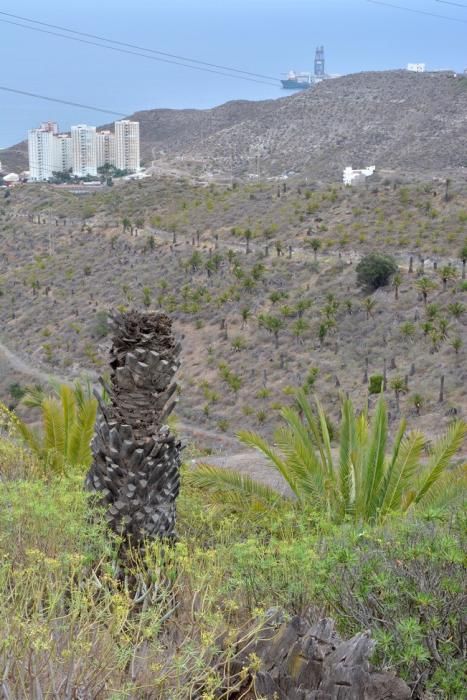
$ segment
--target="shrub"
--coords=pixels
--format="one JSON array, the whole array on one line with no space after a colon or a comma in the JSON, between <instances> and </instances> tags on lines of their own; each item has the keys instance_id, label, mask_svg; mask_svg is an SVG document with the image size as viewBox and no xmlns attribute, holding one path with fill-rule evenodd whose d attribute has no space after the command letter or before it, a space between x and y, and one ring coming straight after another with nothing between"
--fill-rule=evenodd
<instances>
[{"instance_id":1,"label":"shrub","mask_svg":"<svg viewBox=\"0 0 467 700\"><path fill-rule=\"evenodd\" d=\"M377 253L371 253L361 259L356 268L358 285L374 290L389 283L389 281L392 275L396 273L398 268L396 262L393 257Z\"/></svg>"},{"instance_id":2,"label":"shrub","mask_svg":"<svg viewBox=\"0 0 467 700\"><path fill-rule=\"evenodd\" d=\"M384 378L383 375L371 375L369 378L369 386L368 388L369 394L380 394L382 390Z\"/></svg>"}]
</instances>

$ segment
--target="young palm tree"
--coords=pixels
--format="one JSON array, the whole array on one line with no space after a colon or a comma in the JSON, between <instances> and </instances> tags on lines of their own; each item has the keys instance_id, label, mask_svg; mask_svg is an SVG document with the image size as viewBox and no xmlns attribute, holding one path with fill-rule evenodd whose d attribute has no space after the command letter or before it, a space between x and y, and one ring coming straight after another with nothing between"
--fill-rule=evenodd
<instances>
[{"instance_id":1,"label":"young palm tree","mask_svg":"<svg viewBox=\"0 0 467 700\"><path fill-rule=\"evenodd\" d=\"M399 399L401 394L407 392L407 387L403 378L401 377L394 377L390 383L390 387L394 392L396 403L397 410L399 413L400 407Z\"/></svg>"},{"instance_id":2,"label":"young palm tree","mask_svg":"<svg viewBox=\"0 0 467 700\"><path fill-rule=\"evenodd\" d=\"M429 292L437 288L437 286L435 282L429 278L425 277L421 277L416 283L415 285L418 290L422 295L425 306L426 306Z\"/></svg>"},{"instance_id":3,"label":"young palm tree","mask_svg":"<svg viewBox=\"0 0 467 700\"><path fill-rule=\"evenodd\" d=\"M388 440L388 424L386 403L383 397L379 399L373 419L369 419L367 412L357 414L350 400L343 398L338 450L333 451L325 413L318 400L314 412L302 390L297 396L298 410L286 407L281 411L286 425L276 431L274 444L270 444L256 433L243 431L238 436L243 443L258 450L283 477L296 497L298 505L311 505L322 510L332 519L338 521L350 519L356 522L381 522L393 511L405 512L421 502L442 493L447 483L465 478L465 467L450 470L451 463L467 432L467 424L462 421L452 423L443 437L436 442L426 463L421 462L426 440L420 432L416 431L406 434L406 420L401 421L391 449L387 450ZM257 483L249 477L209 465L202 465L188 475L188 480L211 494L215 501L240 507L249 501L256 509L265 510L277 506L281 499L276 492Z\"/></svg>"},{"instance_id":4,"label":"young palm tree","mask_svg":"<svg viewBox=\"0 0 467 700\"><path fill-rule=\"evenodd\" d=\"M443 285L443 291L446 291L448 281L451 281L457 278L457 273L456 269L449 265L443 266L439 272Z\"/></svg>"},{"instance_id":5,"label":"young palm tree","mask_svg":"<svg viewBox=\"0 0 467 700\"><path fill-rule=\"evenodd\" d=\"M400 272L399 271L394 274L392 281L392 285L395 291L395 300L398 300L399 296L399 289L402 283L402 276Z\"/></svg>"},{"instance_id":6,"label":"young palm tree","mask_svg":"<svg viewBox=\"0 0 467 700\"><path fill-rule=\"evenodd\" d=\"M364 300L363 304L363 308L364 308L366 312L366 316L367 320L373 315L373 311L376 305L376 301L370 297L368 297Z\"/></svg>"},{"instance_id":7,"label":"young palm tree","mask_svg":"<svg viewBox=\"0 0 467 700\"><path fill-rule=\"evenodd\" d=\"M90 444L93 435L96 416L97 403L90 391L86 391L77 383L73 388L65 384L58 387L56 395L46 395L39 390L34 390L25 395L23 400L26 405L38 407L41 411L43 428L40 433L33 430L19 419L17 425L20 433L31 451L35 453L46 469L58 473L63 473L68 468L89 467L92 460Z\"/></svg>"},{"instance_id":8,"label":"young palm tree","mask_svg":"<svg viewBox=\"0 0 467 700\"><path fill-rule=\"evenodd\" d=\"M275 347L278 348L279 346L279 331L283 328L284 324L283 320L279 317L268 314L263 314L259 316L259 325L263 327L274 336L275 342Z\"/></svg>"}]
</instances>

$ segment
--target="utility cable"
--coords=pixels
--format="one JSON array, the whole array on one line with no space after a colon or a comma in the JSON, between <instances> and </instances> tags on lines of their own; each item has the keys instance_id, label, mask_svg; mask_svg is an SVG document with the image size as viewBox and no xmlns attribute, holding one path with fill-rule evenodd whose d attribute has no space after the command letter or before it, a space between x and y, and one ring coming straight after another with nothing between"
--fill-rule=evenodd
<instances>
[{"instance_id":1,"label":"utility cable","mask_svg":"<svg viewBox=\"0 0 467 700\"><path fill-rule=\"evenodd\" d=\"M452 1L453 0L434 0L437 2L443 4L457 7L465 9L467 9L467 5Z\"/></svg>"},{"instance_id":2,"label":"utility cable","mask_svg":"<svg viewBox=\"0 0 467 700\"><path fill-rule=\"evenodd\" d=\"M50 28L68 32L81 36L101 40L121 46L140 50L180 60L187 61L210 67L248 75L254 77L263 78L276 81L276 77L243 70L231 67L216 64L175 54L173 54L129 43L127 43L101 36L75 30L70 28L52 24L2 11L0 11L0 15L18 19Z\"/></svg>"},{"instance_id":3,"label":"utility cable","mask_svg":"<svg viewBox=\"0 0 467 700\"><path fill-rule=\"evenodd\" d=\"M88 105L65 100L59 98L55 98L26 91L16 89L0 85L0 90L48 101L95 111L105 113L116 116L125 117L125 114L111 110Z\"/></svg>"},{"instance_id":4,"label":"utility cable","mask_svg":"<svg viewBox=\"0 0 467 700\"><path fill-rule=\"evenodd\" d=\"M447 16L423 10L412 8L391 3L380 0L367 0L367 2L375 5L382 6L427 16L464 24L467 24L467 20L462 19L457 17Z\"/></svg>"},{"instance_id":5,"label":"utility cable","mask_svg":"<svg viewBox=\"0 0 467 700\"><path fill-rule=\"evenodd\" d=\"M98 39L99 42L67 35L62 33L40 28L36 26L31 26L14 21L0 18L0 22L42 33L60 37L69 40L98 47L165 63L173 64L192 69L221 75L225 77L235 78L257 83L270 85L273 83L266 81L273 81L277 85L277 79L273 77L218 65L170 54L166 54L155 50L114 40L61 27L21 17L0 11L0 15L14 17L33 23L58 29L78 35ZM188 61L201 65L192 65L167 58L162 58L158 56L170 56L184 61ZM117 45L113 46L100 43L102 41ZM120 47L130 47L138 51ZM148 53L141 53L143 51ZM230 71L229 73L223 71Z\"/></svg>"}]
</instances>

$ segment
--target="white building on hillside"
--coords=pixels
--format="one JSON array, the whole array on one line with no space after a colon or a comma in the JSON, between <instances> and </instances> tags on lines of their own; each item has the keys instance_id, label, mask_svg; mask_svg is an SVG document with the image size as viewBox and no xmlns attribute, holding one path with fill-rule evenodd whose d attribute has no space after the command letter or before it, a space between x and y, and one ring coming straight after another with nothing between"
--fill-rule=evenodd
<instances>
[{"instance_id":1,"label":"white building on hillside","mask_svg":"<svg viewBox=\"0 0 467 700\"><path fill-rule=\"evenodd\" d=\"M426 64L424 63L409 63L407 66L407 71L411 72L424 73L426 69Z\"/></svg>"},{"instance_id":2,"label":"white building on hillside","mask_svg":"<svg viewBox=\"0 0 467 700\"><path fill-rule=\"evenodd\" d=\"M366 168L358 170L351 169L353 168L349 166L344 169L343 174L343 181L344 185L349 186L360 183L364 182L366 178L374 174L377 166L370 166Z\"/></svg>"},{"instance_id":3,"label":"white building on hillside","mask_svg":"<svg viewBox=\"0 0 467 700\"><path fill-rule=\"evenodd\" d=\"M97 168L101 167L105 165L115 165L115 137L113 133L107 130L96 133L96 140Z\"/></svg>"},{"instance_id":4,"label":"white building on hillside","mask_svg":"<svg viewBox=\"0 0 467 700\"><path fill-rule=\"evenodd\" d=\"M81 124L71 127L72 152L72 174L78 177L97 176L96 130L96 127Z\"/></svg>"},{"instance_id":5,"label":"white building on hillside","mask_svg":"<svg viewBox=\"0 0 467 700\"><path fill-rule=\"evenodd\" d=\"M30 180L35 181L45 181L51 178L54 167L54 134L52 130L40 128L28 130L28 149Z\"/></svg>"},{"instance_id":6,"label":"white building on hillside","mask_svg":"<svg viewBox=\"0 0 467 700\"><path fill-rule=\"evenodd\" d=\"M137 172L140 168L140 145L139 122L127 120L115 121L115 167L121 170L126 170L130 172Z\"/></svg>"}]
</instances>

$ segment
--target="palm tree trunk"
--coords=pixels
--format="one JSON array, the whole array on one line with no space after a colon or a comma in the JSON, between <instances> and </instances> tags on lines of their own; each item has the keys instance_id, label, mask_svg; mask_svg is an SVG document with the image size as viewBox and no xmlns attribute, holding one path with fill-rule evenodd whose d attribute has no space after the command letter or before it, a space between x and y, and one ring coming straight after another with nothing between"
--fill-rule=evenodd
<instances>
[{"instance_id":1,"label":"palm tree trunk","mask_svg":"<svg viewBox=\"0 0 467 700\"><path fill-rule=\"evenodd\" d=\"M166 422L176 402L173 397L177 387L173 377L179 366L180 345L175 342L169 317L161 312L145 313L131 311L111 318L114 333L110 364L111 369L110 386L106 387L110 400L108 405L99 400L100 407L92 447L94 461L86 479L86 488L100 494L107 511L107 518L111 528L133 544L139 545L145 538L173 537L176 517L175 503L179 490L180 479L181 445L171 434Z\"/></svg>"}]
</instances>

